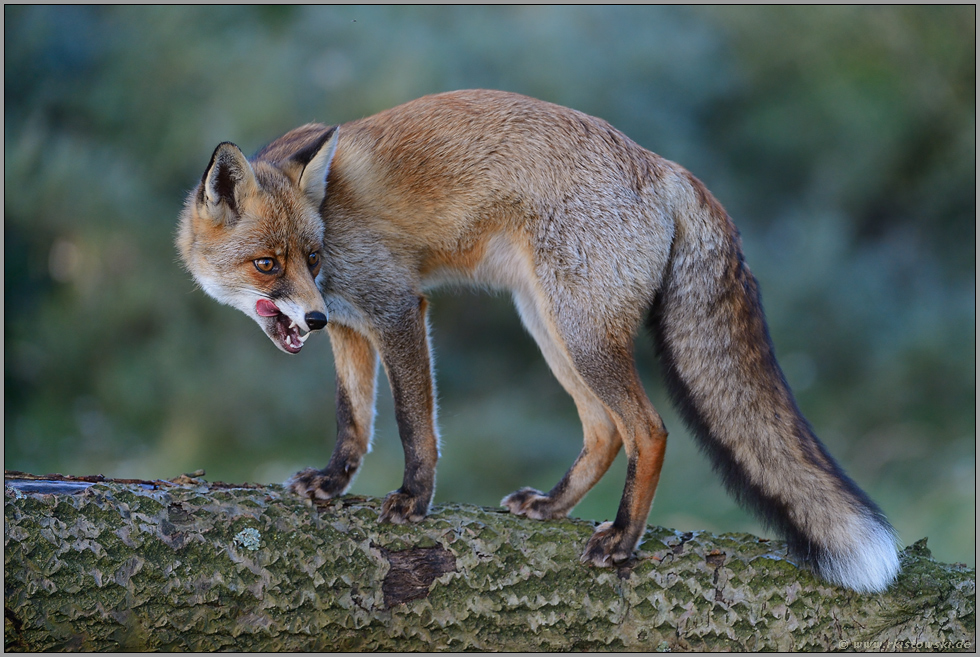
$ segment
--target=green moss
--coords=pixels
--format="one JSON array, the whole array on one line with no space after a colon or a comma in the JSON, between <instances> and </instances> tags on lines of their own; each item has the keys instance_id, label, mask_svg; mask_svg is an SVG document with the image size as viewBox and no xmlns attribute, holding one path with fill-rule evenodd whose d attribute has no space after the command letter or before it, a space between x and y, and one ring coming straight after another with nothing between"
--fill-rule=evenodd
<instances>
[{"instance_id":1,"label":"green moss","mask_svg":"<svg viewBox=\"0 0 980 657\"><path fill-rule=\"evenodd\" d=\"M825 637L848 631L854 636L879 637L920 612L923 601L945 618L975 619L975 573L933 562L920 552L902 555L907 568L895 589L870 608L865 598L822 584L781 557L783 545L743 535L713 536L650 528L638 560L621 569L603 570L580 564L577 556L594 527L582 521L535 522L490 510L446 505L424 521L407 527L377 524L378 501L352 497L312 506L276 488L208 491L204 486L176 486L154 491L103 483L77 496L5 496L7 604L22 629L7 644L45 650L56 648L190 650L526 650L652 650L664 646L680 649L801 649L822 647ZM435 546L444 546L456 556L456 569L433 582L428 596L385 610L381 585L389 567L382 551Z\"/></svg>"}]
</instances>

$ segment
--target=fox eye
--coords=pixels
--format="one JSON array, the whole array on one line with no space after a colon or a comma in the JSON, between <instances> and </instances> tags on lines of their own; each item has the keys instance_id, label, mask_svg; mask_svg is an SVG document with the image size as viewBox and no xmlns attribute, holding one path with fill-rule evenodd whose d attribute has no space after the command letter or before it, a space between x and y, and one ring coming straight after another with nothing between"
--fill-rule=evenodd
<instances>
[{"instance_id":1,"label":"fox eye","mask_svg":"<svg viewBox=\"0 0 980 657\"><path fill-rule=\"evenodd\" d=\"M320 256L318 252L314 252L309 254L308 259L308 266L312 269L316 268L320 263Z\"/></svg>"},{"instance_id":2,"label":"fox eye","mask_svg":"<svg viewBox=\"0 0 980 657\"><path fill-rule=\"evenodd\" d=\"M259 272L266 274L271 274L276 272L278 268L277 263L275 259L266 257L267 258L259 258L253 261L256 268Z\"/></svg>"}]
</instances>

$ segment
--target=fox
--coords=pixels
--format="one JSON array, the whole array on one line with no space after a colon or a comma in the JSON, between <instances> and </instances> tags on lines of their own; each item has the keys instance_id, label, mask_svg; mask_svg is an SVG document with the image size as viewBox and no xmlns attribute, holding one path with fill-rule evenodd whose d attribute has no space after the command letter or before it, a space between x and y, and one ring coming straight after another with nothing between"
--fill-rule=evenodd
<instances>
[{"instance_id":1,"label":"fox","mask_svg":"<svg viewBox=\"0 0 980 657\"><path fill-rule=\"evenodd\" d=\"M605 121L569 108L505 91L464 90L431 95L340 125L308 123L269 143L250 159L232 142L219 143L179 217L176 245L184 266L207 295L252 317L281 351L296 355L314 330L329 334L336 371L336 443L326 467L301 470L286 483L292 492L312 499L329 499L346 493L372 444L378 371L383 366L390 385L405 463L402 485L382 500L379 522L418 522L426 516L433 498L440 441L426 292L442 284L469 285L507 291L555 377L574 401L583 427L583 448L566 473L549 492L524 487L501 500L508 512L538 521L565 517L600 479L623 448L627 461L626 481L615 519L599 524L583 548L582 563L609 568L632 560L645 531L664 460L668 430L643 388L634 358L634 341L644 324L652 335L672 400L731 494L786 540L791 558L829 582L864 594L884 591L900 573L898 536L878 506L843 472L804 417L776 360L757 281L744 260L740 234L726 211L699 179L682 167L643 148Z\"/></svg>"}]
</instances>

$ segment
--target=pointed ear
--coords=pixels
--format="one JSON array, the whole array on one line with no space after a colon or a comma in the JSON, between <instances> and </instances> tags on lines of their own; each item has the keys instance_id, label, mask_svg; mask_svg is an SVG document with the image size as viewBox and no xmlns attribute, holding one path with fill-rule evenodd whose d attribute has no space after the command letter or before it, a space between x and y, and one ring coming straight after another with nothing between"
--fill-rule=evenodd
<instances>
[{"instance_id":1,"label":"pointed ear","mask_svg":"<svg viewBox=\"0 0 980 657\"><path fill-rule=\"evenodd\" d=\"M212 156L211 161L202 179L202 186L198 201L200 211L214 222L232 224L238 220L241 203L247 196L255 193L258 187L252 167L243 153L236 145L229 142L223 142L217 147Z\"/></svg>"},{"instance_id":2,"label":"pointed ear","mask_svg":"<svg viewBox=\"0 0 980 657\"><path fill-rule=\"evenodd\" d=\"M320 208L326 192L326 180L337 145L338 139L338 129L334 125L309 146L292 156L291 161L303 167L299 182L300 189L313 203L316 208Z\"/></svg>"}]
</instances>

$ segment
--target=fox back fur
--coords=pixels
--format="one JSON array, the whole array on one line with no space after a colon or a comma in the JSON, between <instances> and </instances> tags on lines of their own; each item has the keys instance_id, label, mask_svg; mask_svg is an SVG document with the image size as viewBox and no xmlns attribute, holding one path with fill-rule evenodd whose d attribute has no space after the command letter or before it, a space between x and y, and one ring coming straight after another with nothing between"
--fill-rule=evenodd
<instances>
[{"instance_id":1,"label":"fox back fur","mask_svg":"<svg viewBox=\"0 0 980 657\"><path fill-rule=\"evenodd\" d=\"M177 245L186 266L207 294L248 314L284 352L297 353L312 330L325 329L330 336L337 372L337 443L326 468L300 471L288 484L299 494L326 499L346 492L371 444L378 362L389 377L406 464L402 486L384 499L381 521L411 522L425 517L433 495L438 445L435 394L424 290L444 282L471 283L510 290L521 317L558 380L575 401L583 426L585 446L564 477L548 493L524 488L501 501L511 512L539 520L565 516L604 474L622 446L628 458L626 484L615 520L601 524L585 546L582 561L605 567L629 559L642 536L663 463L667 431L640 383L633 359L633 341L645 319L653 331L672 395L731 492L787 538L793 555L829 581L863 592L883 591L899 572L896 535L876 505L843 473L802 416L774 356L756 281L743 259L738 232L726 212L698 179L681 167L642 148L606 122L576 111L511 93L477 90L431 95L342 126L306 125L289 132L248 160L234 144L219 144L198 187L190 194L180 220Z\"/></svg>"}]
</instances>

